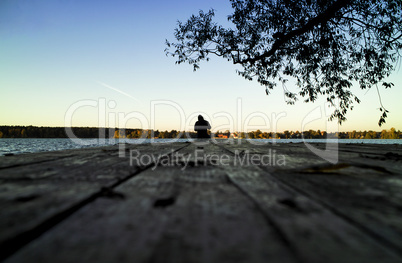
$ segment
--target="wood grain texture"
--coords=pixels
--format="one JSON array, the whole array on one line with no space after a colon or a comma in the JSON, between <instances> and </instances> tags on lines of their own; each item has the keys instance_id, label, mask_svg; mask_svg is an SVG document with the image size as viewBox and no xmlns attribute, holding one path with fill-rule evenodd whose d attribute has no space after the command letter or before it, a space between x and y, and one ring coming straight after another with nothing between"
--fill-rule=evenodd
<instances>
[{"instance_id":1,"label":"wood grain texture","mask_svg":"<svg viewBox=\"0 0 402 263\"><path fill-rule=\"evenodd\" d=\"M125 158L119 158L118 146L56 154L59 158L48 161L42 156L33 154L26 163L13 156L14 160L0 169L0 204L4 207L0 221L2 244L14 250L2 255L6 262L75 262L79 261L114 262L348 262L402 262L401 192L401 146L355 145L338 145L338 164L329 163L313 153L303 144L270 144L254 145L243 141L239 144L206 143L124 146ZM131 150L138 159L154 156L158 157L146 165L139 164L128 165ZM25 234L25 242L9 245L10 237ZM325 144L312 144L315 148L325 150ZM51 226L39 228L48 219ZM278 158L284 158L284 163L278 163ZM35 235L26 235L33 231Z\"/></svg>"},{"instance_id":2,"label":"wood grain texture","mask_svg":"<svg viewBox=\"0 0 402 263\"><path fill-rule=\"evenodd\" d=\"M74 157L69 157L41 163L41 155L38 163L30 163L20 166L1 169L1 177L3 181L0 186L0 227L1 231L0 238L0 247L1 245L0 257L6 257L56 223L82 206L90 202L99 196L107 194L108 189L124 181L144 169L141 165L131 165L128 158L118 158L118 147L111 147L106 150L102 149L78 152L79 154ZM158 156L169 153L187 145L177 144L168 146L164 145L157 145L154 147L130 146L147 154L154 154ZM36 160L33 155L30 160Z\"/></svg>"},{"instance_id":3,"label":"wood grain texture","mask_svg":"<svg viewBox=\"0 0 402 263\"><path fill-rule=\"evenodd\" d=\"M125 198L99 198L41 237L27 246L6 262L19 262L29 260L45 262L55 261L62 262L73 262L78 260L104 262L111 262L117 259L122 262L266 262L266 258L286 262L296 262L286 246L278 238L275 232L265 221L262 215L256 211L253 203L228 182L225 173L213 167L191 168L183 171L178 167L165 167L153 171L149 169L116 188L115 191Z\"/></svg>"}]
</instances>

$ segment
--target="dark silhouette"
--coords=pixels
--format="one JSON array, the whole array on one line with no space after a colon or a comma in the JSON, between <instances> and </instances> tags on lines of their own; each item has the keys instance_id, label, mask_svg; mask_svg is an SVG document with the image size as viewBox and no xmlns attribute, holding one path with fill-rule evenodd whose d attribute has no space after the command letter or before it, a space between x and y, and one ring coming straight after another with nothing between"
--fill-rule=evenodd
<instances>
[{"instance_id":1,"label":"dark silhouette","mask_svg":"<svg viewBox=\"0 0 402 263\"><path fill-rule=\"evenodd\" d=\"M210 138L210 136L207 132L207 130L211 128L211 127L208 121L204 120L203 116L201 115L198 116L198 120L195 124L194 129L197 133L197 138Z\"/></svg>"},{"instance_id":2,"label":"dark silhouette","mask_svg":"<svg viewBox=\"0 0 402 263\"><path fill-rule=\"evenodd\" d=\"M313 102L320 96L326 97L327 101L334 105L330 120L337 119L340 124L346 120L346 113L353 108L353 103L361 100L349 89L357 84L364 90L382 85L387 89L395 85L386 78L397 68L402 49L402 14L402 1L389 0L373 1L362 0L302 1L276 0L256 0L250 1L230 0L234 12L227 16L230 25L227 29L214 21L215 10L211 9L207 12L200 10L198 15L193 15L186 21L178 22L174 32L175 42L166 41L166 54L176 58L176 64L191 64L195 72L199 68L202 61L210 61L211 56L221 57L243 69L236 69L238 74L248 80L255 80L264 87L267 95L275 88L284 87L286 102L292 105L301 97L306 102ZM388 113L379 98L380 114L379 127L384 123ZM286 80L294 79L299 92L292 92L284 86Z\"/></svg>"}]
</instances>

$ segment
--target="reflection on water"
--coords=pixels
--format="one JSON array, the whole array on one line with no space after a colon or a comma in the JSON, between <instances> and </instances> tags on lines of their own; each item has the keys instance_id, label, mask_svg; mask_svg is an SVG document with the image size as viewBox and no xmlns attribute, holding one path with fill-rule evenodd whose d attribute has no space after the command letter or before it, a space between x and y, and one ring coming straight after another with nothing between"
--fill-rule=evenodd
<instances>
[{"instance_id":1,"label":"reflection on water","mask_svg":"<svg viewBox=\"0 0 402 263\"><path fill-rule=\"evenodd\" d=\"M83 139L79 140L63 139L49 139L37 138L19 139L4 138L0 140L0 155L11 154L30 153L35 152L52 151L90 147L113 145L122 142L133 144L137 144L150 143L151 139ZM402 144L402 140L386 139L327 139L306 139L305 141L309 143L349 143L372 144ZM303 143L302 139L262 139L256 140L260 143ZM178 139L174 140L170 139L154 139L152 142L157 143L169 143L173 141L178 142L187 142L193 139ZM223 142L226 140L217 140Z\"/></svg>"}]
</instances>

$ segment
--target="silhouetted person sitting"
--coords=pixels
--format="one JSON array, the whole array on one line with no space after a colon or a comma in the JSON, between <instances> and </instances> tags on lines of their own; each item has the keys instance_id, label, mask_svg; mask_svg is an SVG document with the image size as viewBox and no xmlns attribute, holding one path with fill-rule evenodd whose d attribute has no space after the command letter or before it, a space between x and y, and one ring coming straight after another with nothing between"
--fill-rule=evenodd
<instances>
[{"instance_id":1,"label":"silhouetted person sitting","mask_svg":"<svg viewBox=\"0 0 402 263\"><path fill-rule=\"evenodd\" d=\"M203 116L201 115L198 116L198 121L195 123L194 130L197 131L197 138L210 138L210 136L207 132L207 130L211 128L211 127L208 121L204 120Z\"/></svg>"}]
</instances>

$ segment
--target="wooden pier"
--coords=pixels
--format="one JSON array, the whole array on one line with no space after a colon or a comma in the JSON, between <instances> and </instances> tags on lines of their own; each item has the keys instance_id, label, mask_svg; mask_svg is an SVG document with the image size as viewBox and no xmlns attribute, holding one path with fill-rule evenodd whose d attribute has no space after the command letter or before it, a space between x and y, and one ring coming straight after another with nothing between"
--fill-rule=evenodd
<instances>
[{"instance_id":1,"label":"wooden pier","mask_svg":"<svg viewBox=\"0 0 402 263\"><path fill-rule=\"evenodd\" d=\"M183 263L196 262L278 262L282 263L309 262L402 262L402 145L339 144L334 158L339 160L333 163L323 160L302 143L252 145L245 141L232 143L223 142L200 145L193 143L122 145L0 157L0 261L9 262L144 262L148 263L165 262ZM310 148L324 150L329 145L313 144Z\"/></svg>"}]
</instances>

